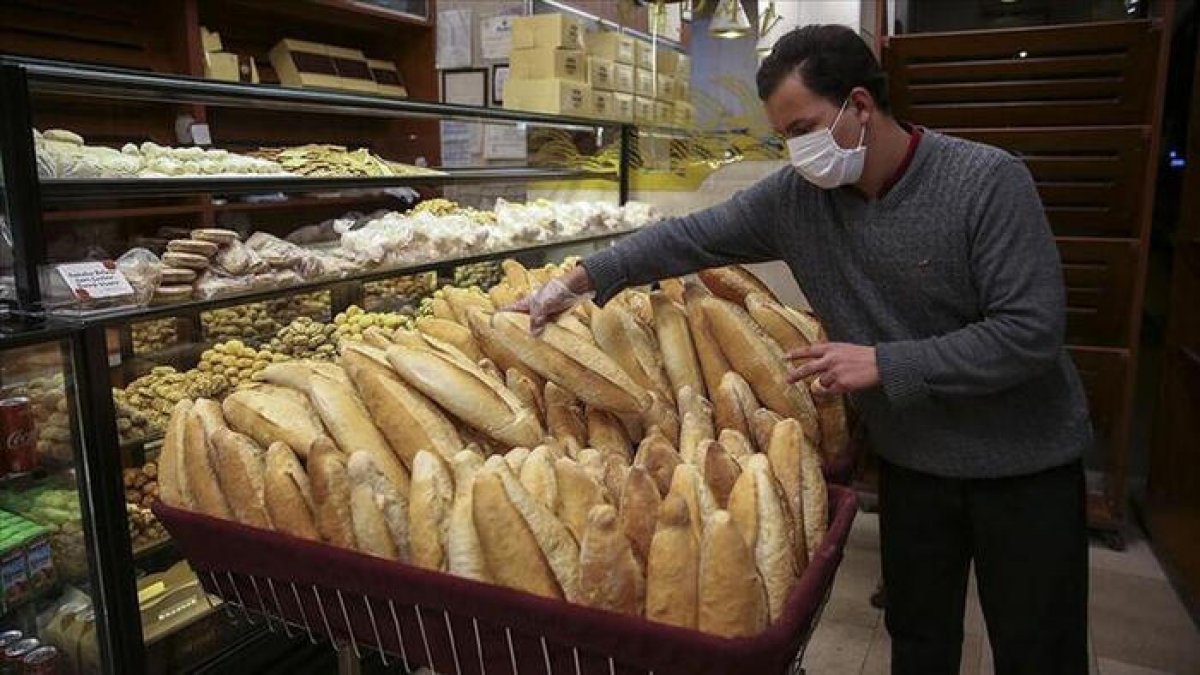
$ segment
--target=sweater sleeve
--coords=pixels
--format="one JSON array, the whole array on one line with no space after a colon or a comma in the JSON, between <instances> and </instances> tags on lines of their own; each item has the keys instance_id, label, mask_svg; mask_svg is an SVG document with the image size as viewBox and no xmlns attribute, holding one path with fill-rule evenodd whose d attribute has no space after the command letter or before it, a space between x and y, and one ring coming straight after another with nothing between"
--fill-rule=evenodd
<instances>
[{"instance_id":1,"label":"sweater sleeve","mask_svg":"<svg viewBox=\"0 0 1200 675\"><path fill-rule=\"evenodd\" d=\"M678 218L670 218L622 239L611 247L587 257L581 262L593 284L597 304L603 304L623 288L690 273L706 268L737 263L767 262L779 256L773 233L778 225L777 206L788 186L781 170L718 205Z\"/></svg>"},{"instance_id":2,"label":"sweater sleeve","mask_svg":"<svg viewBox=\"0 0 1200 675\"><path fill-rule=\"evenodd\" d=\"M960 396L983 395L1006 389L1034 377L1053 366L1062 352L1065 328L1065 291L1060 260L1036 187L1026 167L1018 160L1009 158L995 168L975 210L970 265L981 308L982 319L945 335L916 340L877 344L877 362L884 392L894 404L902 406L933 395Z\"/></svg>"}]
</instances>

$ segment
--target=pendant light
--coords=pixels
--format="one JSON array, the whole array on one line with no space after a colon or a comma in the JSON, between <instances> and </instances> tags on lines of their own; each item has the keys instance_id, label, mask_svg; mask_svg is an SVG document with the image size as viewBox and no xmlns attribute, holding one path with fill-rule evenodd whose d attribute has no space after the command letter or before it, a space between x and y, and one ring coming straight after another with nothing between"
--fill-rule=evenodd
<instances>
[{"instance_id":1,"label":"pendant light","mask_svg":"<svg viewBox=\"0 0 1200 675\"><path fill-rule=\"evenodd\" d=\"M713 37L725 39L736 39L745 37L751 33L752 28L740 0L718 0L710 21L709 32Z\"/></svg>"}]
</instances>

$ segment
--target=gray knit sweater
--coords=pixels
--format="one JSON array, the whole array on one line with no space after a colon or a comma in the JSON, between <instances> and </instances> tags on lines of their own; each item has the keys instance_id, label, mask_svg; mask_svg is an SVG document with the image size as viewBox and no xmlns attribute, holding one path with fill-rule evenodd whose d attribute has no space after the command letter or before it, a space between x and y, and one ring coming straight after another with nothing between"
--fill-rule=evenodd
<instances>
[{"instance_id":1,"label":"gray knit sweater","mask_svg":"<svg viewBox=\"0 0 1200 675\"><path fill-rule=\"evenodd\" d=\"M717 206L647 228L582 261L602 303L623 288L719 265L784 260L825 325L831 340L876 346L882 386L853 396L863 415L874 447L885 459L905 467L947 477L983 478L1026 474L1077 459L1092 440L1086 400L1077 372L1063 346L1065 292L1058 254L1031 176L1019 160L996 148L926 131L904 176L879 200L868 201L850 187L826 191L810 185L789 166Z\"/></svg>"}]
</instances>

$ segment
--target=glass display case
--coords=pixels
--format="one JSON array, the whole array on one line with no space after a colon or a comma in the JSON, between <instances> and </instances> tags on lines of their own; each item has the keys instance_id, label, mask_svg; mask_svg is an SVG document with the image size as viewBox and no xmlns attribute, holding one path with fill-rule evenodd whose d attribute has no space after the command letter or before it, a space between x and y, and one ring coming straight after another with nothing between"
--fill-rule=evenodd
<instances>
[{"instance_id":1,"label":"glass display case","mask_svg":"<svg viewBox=\"0 0 1200 675\"><path fill-rule=\"evenodd\" d=\"M34 528L59 527L94 542L96 564L64 557L75 540L54 545L58 585L31 608L77 613L94 583L104 588L96 670L109 673L174 672L246 659L246 644L258 655L296 652L301 643L270 635L205 593L149 509L159 495L157 461L169 412L179 399L221 398L270 363L296 358L335 359L338 342L374 328L393 329L428 313L444 286L487 288L502 277L499 261L512 256L531 268L585 254L656 218L654 208L626 202L634 127L600 120L415 101L360 94L224 82L30 59L0 58L0 127L11 252L5 272L9 321L52 321L67 336L34 357L4 358L3 393L14 398L23 382L45 435L37 481L0 495L0 508L19 516L46 501L88 495L81 512L105 517L103 529L32 519ZM447 120L500 127L525 139L527 160L439 167L439 125ZM13 373L62 350L66 361L22 378ZM586 187L587 201L539 199L572 184ZM323 144L322 128L338 128L337 138L362 132L354 147ZM54 622L27 614L13 619L13 626L28 631ZM525 200L496 199L488 189L501 182ZM83 453L90 465L77 482L73 458ZM86 376L77 380L60 371L73 363ZM71 399L82 403L76 416L69 416Z\"/></svg>"}]
</instances>

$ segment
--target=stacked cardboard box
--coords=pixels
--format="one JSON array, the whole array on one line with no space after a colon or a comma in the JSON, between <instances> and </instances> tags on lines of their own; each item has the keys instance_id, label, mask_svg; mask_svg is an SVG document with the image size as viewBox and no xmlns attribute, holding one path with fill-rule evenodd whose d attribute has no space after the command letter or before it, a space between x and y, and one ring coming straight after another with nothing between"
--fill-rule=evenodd
<instances>
[{"instance_id":1,"label":"stacked cardboard box","mask_svg":"<svg viewBox=\"0 0 1200 675\"><path fill-rule=\"evenodd\" d=\"M256 65L252 57L223 51L223 43L219 32L209 30L205 27L200 27L205 64L205 77L209 79L237 82L257 83L260 81Z\"/></svg>"},{"instance_id":2,"label":"stacked cardboard box","mask_svg":"<svg viewBox=\"0 0 1200 675\"><path fill-rule=\"evenodd\" d=\"M582 42L583 25L577 20L562 14L543 14L516 18L512 21L512 51L510 55L510 71L503 95L505 107L516 109L576 116L593 116L592 87L587 83L589 63Z\"/></svg>"}]
</instances>

